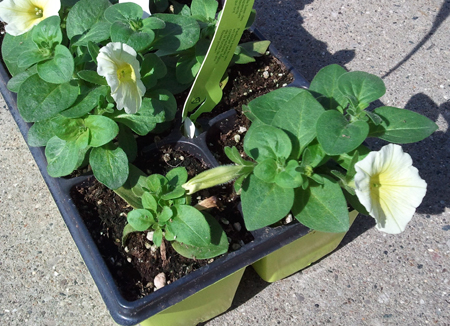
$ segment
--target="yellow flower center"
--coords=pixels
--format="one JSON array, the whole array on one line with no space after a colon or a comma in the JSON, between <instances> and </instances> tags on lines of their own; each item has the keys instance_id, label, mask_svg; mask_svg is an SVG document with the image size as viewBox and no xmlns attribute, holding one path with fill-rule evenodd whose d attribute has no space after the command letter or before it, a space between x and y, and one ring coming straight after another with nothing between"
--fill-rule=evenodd
<instances>
[{"instance_id":1,"label":"yellow flower center","mask_svg":"<svg viewBox=\"0 0 450 326\"><path fill-rule=\"evenodd\" d=\"M135 82L136 80L136 78L133 67L130 64L124 63L122 66L118 67L117 72L117 76L120 82L127 82L131 81Z\"/></svg>"},{"instance_id":2,"label":"yellow flower center","mask_svg":"<svg viewBox=\"0 0 450 326\"><path fill-rule=\"evenodd\" d=\"M374 188L380 188L381 186L380 175L378 174L371 176L370 180L370 184L371 190L374 190Z\"/></svg>"},{"instance_id":3,"label":"yellow flower center","mask_svg":"<svg viewBox=\"0 0 450 326\"><path fill-rule=\"evenodd\" d=\"M35 7L34 9L36 17L37 18L42 18L43 16L43 9L38 7Z\"/></svg>"}]
</instances>

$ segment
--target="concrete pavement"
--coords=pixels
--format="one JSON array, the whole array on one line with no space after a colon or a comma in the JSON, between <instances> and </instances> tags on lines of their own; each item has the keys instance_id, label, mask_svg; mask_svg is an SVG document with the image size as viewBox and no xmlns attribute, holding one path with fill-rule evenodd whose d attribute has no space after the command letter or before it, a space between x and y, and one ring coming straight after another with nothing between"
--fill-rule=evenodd
<instances>
[{"instance_id":1,"label":"concrete pavement","mask_svg":"<svg viewBox=\"0 0 450 326\"><path fill-rule=\"evenodd\" d=\"M225 325L450 325L450 140L448 130L450 118L450 1L438 0L333 0L255 0L258 13L257 26L309 81L321 67L331 63L343 64L348 70L363 70L383 77L388 91L381 100L382 104L408 108L427 116L439 125L439 130L429 138L419 143L403 146L428 184L428 193L405 232L399 235L385 235L377 231L371 218L359 218L337 251L301 272L273 284L262 282L250 268L246 273L231 310L208 322L208 326ZM2 100L0 104L0 300L0 325L36 325L109 326L114 324L69 234L16 125Z\"/></svg>"}]
</instances>

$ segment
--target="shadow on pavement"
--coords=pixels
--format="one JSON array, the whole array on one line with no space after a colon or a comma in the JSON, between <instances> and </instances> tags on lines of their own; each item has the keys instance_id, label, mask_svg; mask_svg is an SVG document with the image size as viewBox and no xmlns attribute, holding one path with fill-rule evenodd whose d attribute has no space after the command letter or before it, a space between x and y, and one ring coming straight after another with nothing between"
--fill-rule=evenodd
<instances>
[{"instance_id":1,"label":"shadow on pavement","mask_svg":"<svg viewBox=\"0 0 450 326\"><path fill-rule=\"evenodd\" d=\"M303 27L303 19L299 12L307 5L313 2L313 0L284 0L282 6L273 5L269 6L256 3L254 7L257 12L257 28L264 34L266 38L272 41L277 49L282 53L293 53L295 56L287 58L292 64L309 82L320 69L330 64L338 64L343 66L351 61L355 56L355 50L341 50L332 55L328 50L326 43L316 39ZM269 26L280 21L280 19L289 23L282 28L276 29ZM284 8L291 8L287 13Z\"/></svg>"}]
</instances>

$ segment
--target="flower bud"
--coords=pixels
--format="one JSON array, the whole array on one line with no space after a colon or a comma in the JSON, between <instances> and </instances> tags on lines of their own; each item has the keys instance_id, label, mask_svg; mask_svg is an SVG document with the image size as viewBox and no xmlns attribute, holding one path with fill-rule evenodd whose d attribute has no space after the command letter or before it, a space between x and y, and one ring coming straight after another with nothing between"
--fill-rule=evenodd
<instances>
[{"instance_id":1,"label":"flower bud","mask_svg":"<svg viewBox=\"0 0 450 326\"><path fill-rule=\"evenodd\" d=\"M224 166L221 166L211 169L202 172L190 180L186 183L181 186L188 191L188 196L200 190L208 188L229 182L239 177L245 173L246 167L241 165L228 165Z\"/></svg>"}]
</instances>

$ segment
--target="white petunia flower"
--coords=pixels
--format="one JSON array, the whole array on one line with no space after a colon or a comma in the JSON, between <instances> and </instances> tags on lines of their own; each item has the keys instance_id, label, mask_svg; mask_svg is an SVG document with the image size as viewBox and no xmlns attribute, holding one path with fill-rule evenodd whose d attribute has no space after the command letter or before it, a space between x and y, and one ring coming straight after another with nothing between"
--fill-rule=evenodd
<instances>
[{"instance_id":1,"label":"white petunia flower","mask_svg":"<svg viewBox=\"0 0 450 326\"><path fill-rule=\"evenodd\" d=\"M59 0L3 0L0 4L0 20L6 23L5 30L9 35L17 36L27 32L35 25L47 18L51 16L57 16L60 9L61 5Z\"/></svg>"},{"instance_id":2,"label":"white petunia flower","mask_svg":"<svg viewBox=\"0 0 450 326\"><path fill-rule=\"evenodd\" d=\"M142 18L144 19L150 16L151 14L149 7L149 0L119 0L119 3L127 3L129 2L134 3L140 6L143 10L143 16Z\"/></svg>"},{"instance_id":3,"label":"white petunia flower","mask_svg":"<svg viewBox=\"0 0 450 326\"><path fill-rule=\"evenodd\" d=\"M101 48L97 60L98 64L97 73L101 76L105 77L107 82L111 89L111 94L114 99L119 110L124 109L126 113L133 114L138 111L142 103L142 98L146 90L140 78L140 66L136 57L137 53L133 48L125 44L118 42L112 42Z\"/></svg>"},{"instance_id":4,"label":"white petunia flower","mask_svg":"<svg viewBox=\"0 0 450 326\"><path fill-rule=\"evenodd\" d=\"M415 212L415 210L420 204L426 192L427 183L419 176L418 170L412 166L412 160L409 154L404 153L401 146L393 144L389 144L377 152L371 152L362 160L355 164L356 174L355 176L356 194L360 202L375 219L377 223L376 227L381 231L392 234L397 234L403 231Z\"/></svg>"}]
</instances>

